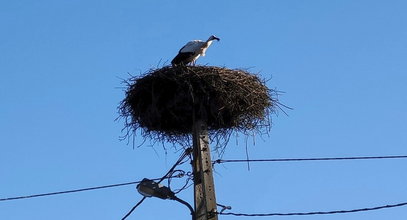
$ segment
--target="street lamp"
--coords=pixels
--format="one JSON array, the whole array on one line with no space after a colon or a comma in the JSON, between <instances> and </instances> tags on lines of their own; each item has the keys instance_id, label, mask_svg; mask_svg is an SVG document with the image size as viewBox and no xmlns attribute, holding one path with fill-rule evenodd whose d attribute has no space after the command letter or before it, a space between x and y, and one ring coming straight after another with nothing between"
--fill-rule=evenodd
<instances>
[{"instance_id":1,"label":"street lamp","mask_svg":"<svg viewBox=\"0 0 407 220\"><path fill-rule=\"evenodd\" d=\"M139 193L146 197L157 197L163 199L170 199L170 198L175 196L175 195L168 187L164 186L146 178L145 178L137 185L137 189Z\"/></svg>"},{"instance_id":2,"label":"street lamp","mask_svg":"<svg viewBox=\"0 0 407 220\"><path fill-rule=\"evenodd\" d=\"M167 187L155 182L152 180L145 178L144 178L136 187L139 193L146 197L157 197L163 199L169 199L177 201L183 204L188 207L191 212L192 218L192 220L195 220L195 215L194 210L190 204L183 200L182 200L174 195L176 194L170 190L171 189Z\"/></svg>"}]
</instances>

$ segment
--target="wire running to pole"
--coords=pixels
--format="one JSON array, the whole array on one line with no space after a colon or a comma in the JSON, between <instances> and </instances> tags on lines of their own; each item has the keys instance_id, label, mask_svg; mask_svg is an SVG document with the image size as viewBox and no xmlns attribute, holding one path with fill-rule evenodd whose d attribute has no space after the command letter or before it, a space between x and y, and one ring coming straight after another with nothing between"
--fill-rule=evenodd
<instances>
[{"instance_id":1,"label":"wire running to pole","mask_svg":"<svg viewBox=\"0 0 407 220\"><path fill-rule=\"evenodd\" d=\"M125 183L115 184L100 186L85 188L70 190L55 192L46 193L30 195L25 196L21 196L6 198L0 198L0 202L2 201L6 201L22 199L27 199L31 198L49 196L63 194L74 193L86 191L96 190L101 189L117 187L122 186L130 185L139 183L142 181L135 181L133 182L129 182ZM155 180L159 180L159 178L155 178L157 179L152 179Z\"/></svg>"},{"instance_id":2,"label":"wire running to pole","mask_svg":"<svg viewBox=\"0 0 407 220\"><path fill-rule=\"evenodd\" d=\"M238 213L228 212L222 212L216 214L223 215L241 216L244 217L254 217L285 216L297 216L316 215L320 215L339 214L350 213L361 212L377 210L405 206L407 205L407 202L403 202L405 203L394 204L381 206L365 208L356 209L348 210L323 211L309 212L303 212L283 213L275 213L255 214Z\"/></svg>"},{"instance_id":3,"label":"wire running to pole","mask_svg":"<svg viewBox=\"0 0 407 220\"><path fill-rule=\"evenodd\" d=\"M132 209L121 219L124 220L137 208L140 204L144 202L144 201L147 197L144 196L133 208L132 206Z\"/></svg>"},{"instance_id":4,"label":"wire running to pole","mask_svg":"<svg viewBox=\"0 0 407 220\"><path fill-rule=\"evenodd\" d=\"M164 179L168 178L172 178L171 174L172 174L177 166L182 163L183 160L191 153L192 149L190 148L189 148L184 151L184 152L180 157L175 163L164 176L162 176L157 183L161 183ZM132 207L132 209L121 219L124 220L125 220L146 198L147 197L143 197L136 205Z\"/></svg>"},{"instance_id":5,"label":"wire running to pole","mask_svg":"<svg viewBox=\"0 0 407 220\"><path fill-rule=\"evenodd\" d=\"M371 156L351 157L332 157L312 158L287 158L267 159L233 159L225 160L221 159L215 160L213 163L215 164L241 162L288 162L309 161L323 161L344 160L362 160L383 159L398 159L407 158L407 155L398 155L396 156Z\"/></svg>"}]
</instances>

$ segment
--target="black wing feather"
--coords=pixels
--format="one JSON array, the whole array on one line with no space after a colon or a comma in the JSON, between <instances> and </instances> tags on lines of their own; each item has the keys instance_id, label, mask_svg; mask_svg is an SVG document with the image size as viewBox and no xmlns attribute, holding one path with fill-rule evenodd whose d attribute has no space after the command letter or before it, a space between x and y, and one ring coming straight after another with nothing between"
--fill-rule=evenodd
<instances>
[{"instance_id":1,"label":"black wing feather","mask_svg":"<svg viewBox=\"0 0 407 220\"><path fill-rule=\"evenodd\" d=\"M171 63L173 66L183 64L181 65L185 65L193 61L194 55L194 53L192 52L184 52L182 53L178 53L178 54L171 62Z\"/></svg>"}]
</instances>

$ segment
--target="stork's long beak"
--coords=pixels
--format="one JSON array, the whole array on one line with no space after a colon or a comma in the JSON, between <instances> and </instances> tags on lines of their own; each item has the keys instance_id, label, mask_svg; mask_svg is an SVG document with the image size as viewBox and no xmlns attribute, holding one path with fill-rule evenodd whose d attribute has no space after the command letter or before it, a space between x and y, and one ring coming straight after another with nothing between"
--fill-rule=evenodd
<instances>
[{"instance_id":1,"label":"stork's long beak","mask_svg":"<svg viewBox=\"0 0 407 220\"><path fill-rule=\"evenodd\" d=\"M209 39L210 40L215 40L219 41L221 39L215 36L216 35L211 35Z\"/></svg>"}]
</instances>

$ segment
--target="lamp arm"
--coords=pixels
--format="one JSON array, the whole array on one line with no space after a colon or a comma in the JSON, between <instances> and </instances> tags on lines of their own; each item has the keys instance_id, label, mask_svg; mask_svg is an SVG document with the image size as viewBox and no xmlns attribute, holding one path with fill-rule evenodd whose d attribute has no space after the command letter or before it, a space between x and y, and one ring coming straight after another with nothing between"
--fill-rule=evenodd
<instances>
[{"instance_id":1,"label":"lamp arm","mask_svg":"<svg viewBox=\"0 0 407 220\"><path fill-rule=\"evenodd\" d=\"M170 199L177 201L180 203L181 203L188 207L191 212L192 218L192 220L195 220L195 214L194 210L190 204L183 200L179 198L174 195L174 197L173 195Z\"/></svg>"}]
</instances>

